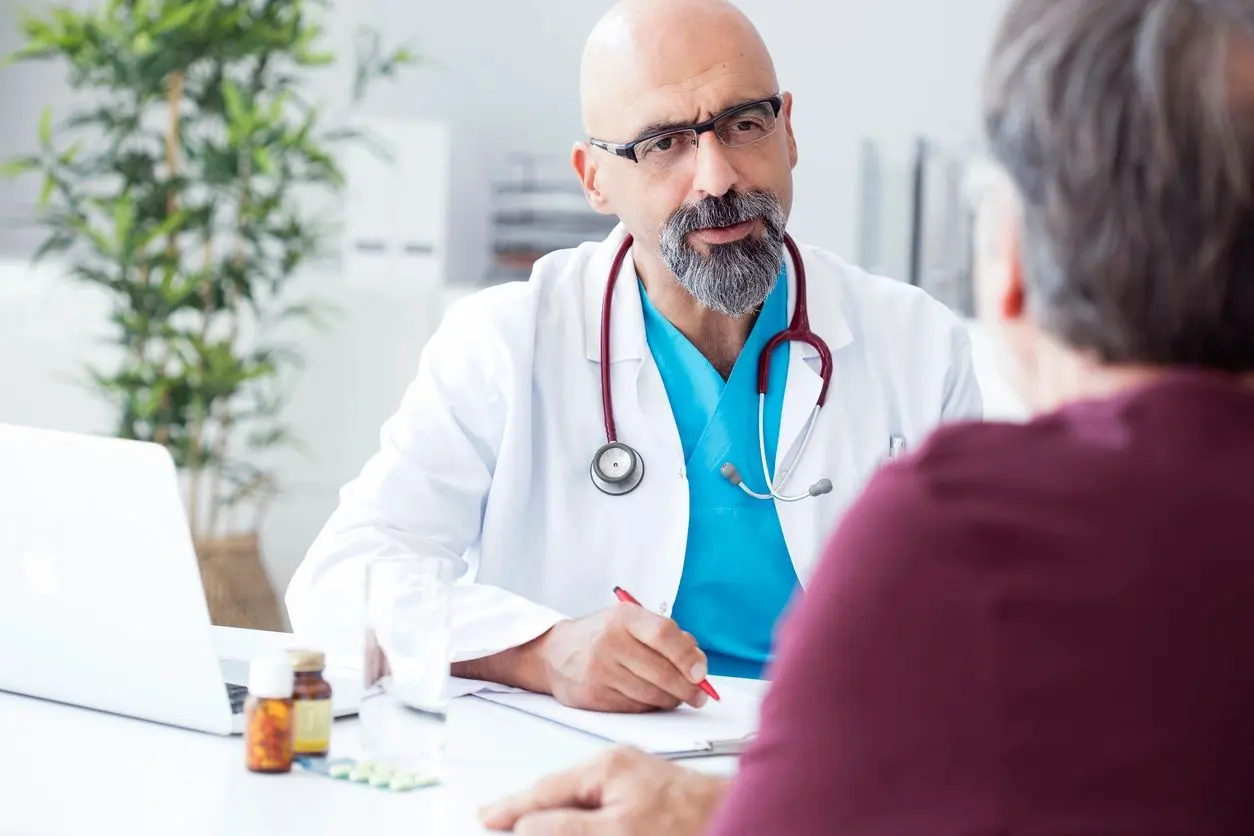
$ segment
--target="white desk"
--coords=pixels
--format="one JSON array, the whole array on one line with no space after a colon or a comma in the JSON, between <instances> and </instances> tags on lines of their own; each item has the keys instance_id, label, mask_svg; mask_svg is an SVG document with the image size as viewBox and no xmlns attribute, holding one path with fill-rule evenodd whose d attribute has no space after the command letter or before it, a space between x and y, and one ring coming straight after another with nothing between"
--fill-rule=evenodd
<instances>
[{"instance_id":1,"label":"white desk","mask_svg":"<svg viewBox=\"0 0 1254 836\"><path fill-rule=\"evenodd\" d=\"M241 737L212 736L0 692L0 833L43 834L110 832L133 834L301 834L415 833L448 836L484 833L477 820L477 808L556 770L575 765L608 748L604 742L472 697L454 701L449 720L449 781L443 786L404 793L393 793L294 771L286 775L256 775L244 769ZM248 657L267 640L245 632L216 630L219 645L233 656ZM337 720L333 732L332 755L357 755L357 720ZM722 758L686 761L694 769L730 775L735 760ZM716 688L752 687L741 680L716 680Z\"/></svg>"}]
</instances>

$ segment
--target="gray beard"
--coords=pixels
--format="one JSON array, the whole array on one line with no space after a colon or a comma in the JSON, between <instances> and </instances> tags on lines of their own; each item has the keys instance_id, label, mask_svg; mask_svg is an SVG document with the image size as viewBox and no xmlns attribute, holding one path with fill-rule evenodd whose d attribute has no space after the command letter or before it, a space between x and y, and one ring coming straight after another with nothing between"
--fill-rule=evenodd
<instances>
[{"instance_id":1,"label":"gray beard","mask_svg":"<svg viewBox=\"0 0 1254 836\"><path fill-rule=\"evenodd\" d=\"M739 317L759 309L773 288L782 264L785 226L784 213L777 200L766 191L729 192L721 198L708 197L698 203L682 206L666 221L660 237L660 257L693 298L704 307L728 316ZM729 244L709 245L709 255L703 255L688 244L687 235L698 229L729 226L761 218L765 233L760 237L753 235Z\"/></svg>"}]
</instances>

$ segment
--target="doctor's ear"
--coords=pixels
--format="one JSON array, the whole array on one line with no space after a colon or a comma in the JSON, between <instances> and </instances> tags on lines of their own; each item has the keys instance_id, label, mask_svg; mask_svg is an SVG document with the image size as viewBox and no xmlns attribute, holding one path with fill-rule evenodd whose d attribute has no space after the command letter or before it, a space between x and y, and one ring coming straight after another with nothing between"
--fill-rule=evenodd
<instances>
[{"instance_id":1,"label":"doctor's ear","mask_svg":"<svg viewBox=\"0 0 1254 836\"><path fill-rule=\"evenodd\" d=\"M581 142L576 142L572 150L571 163L579 179L586 198L592 208L596 211L603 214L612 214L608 199L599 189L597 181L598 167L594 157L593 150L588 144Z\"/></svg>"},{"instance_id":2,"label":"doctor's ear","mask_svg":"<svg viewBox=\"0 0 1254 836\"><path fill-rule=\"evenodd\" d=\"M784 123L786 138L789 154L790 166L794 168L798 161L798 149L792 124L792 117L793 97L791 93L785 91L782 95L783 101L780 116Z\"/></svg>"}]
</instances>

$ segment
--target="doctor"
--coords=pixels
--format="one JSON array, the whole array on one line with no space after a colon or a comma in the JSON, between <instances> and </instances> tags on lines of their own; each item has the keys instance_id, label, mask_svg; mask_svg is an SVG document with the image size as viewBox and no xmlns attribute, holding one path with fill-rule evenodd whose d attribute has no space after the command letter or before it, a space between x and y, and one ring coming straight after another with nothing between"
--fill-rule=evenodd
<instances>
[{"instance_id":1,"label":"doctor","mask_svg":"<svg viewBox=\"0 0 1254 836\"><path fill-rule=\"evenodd\" d=\"M575 144L572 161L591 206L622 221L608 239L548 255L536 264L530 281L485 289L449 308L397 413L383 426L381 448L350 485L289 586L287 603L294 628L334 649L357 653L361 629L347 621L367 560L381 555L436 555L465 575L454 596L454 674L553 694L571 706L626 712L705 703L697 684L709 673L761 677L777 620L809 571L841 511L886 457L918 442L942 420L978 418L982 408L965 329L953 314L917 288L862 272L826 251L794 243L786 233L798 152L791 119L794 99L779 87L771 57L753 25L734 7L720 0L626 0L602 18L586 44L580 91L588 140ZM630 592L640 605L615 602L615 586Z\"/></svg>"}]
</instances>

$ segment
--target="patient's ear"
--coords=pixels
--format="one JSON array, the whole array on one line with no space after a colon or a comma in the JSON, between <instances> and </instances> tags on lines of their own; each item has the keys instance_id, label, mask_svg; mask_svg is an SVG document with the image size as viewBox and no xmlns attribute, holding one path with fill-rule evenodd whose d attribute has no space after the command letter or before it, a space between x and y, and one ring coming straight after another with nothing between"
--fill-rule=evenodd
<instances>
[{"instance_id":1,"label":"patient's ear","mask_svg":"<svg viewBox=\"0 0 1254 836\"><path fill-rule=\"evenodd\" d=\"M999 304L999 313L1003 319L1014 321L1022 320L1026 313L1025 292L1023 276L1021 240L1019 225L1016 221L1007 219L1007 240L1004 269L1004 281Z\"/></svg>"},{"instance_id":2,"label":"patient's ear","mask_svg":"<svg viewBox=\"0 0 1254 836\"><path fill-rule=\"evenodd\" d=\"M1022 260L1021 214L1011 188L999 177L989 174L987 184L980 187L974 208L972 231L973 241L973 280L977 314L984 324L992 326L1021 324L1026 314L1026 297Z\"/></svg>"},{"instance_id":3,"label":"patient's ear","mask_svg":"<svg viewBox=\"0 0 1254 836\"><path fill-rule=\"evenodd\" d=\"M596 211L603 214L613 214L608 198L600 189L598 182L599 167L596 162L593 153L593 149L585 142L576 142L572 148L571 163L579 179L589 205Z\"/></svg>"}]
</instances>

